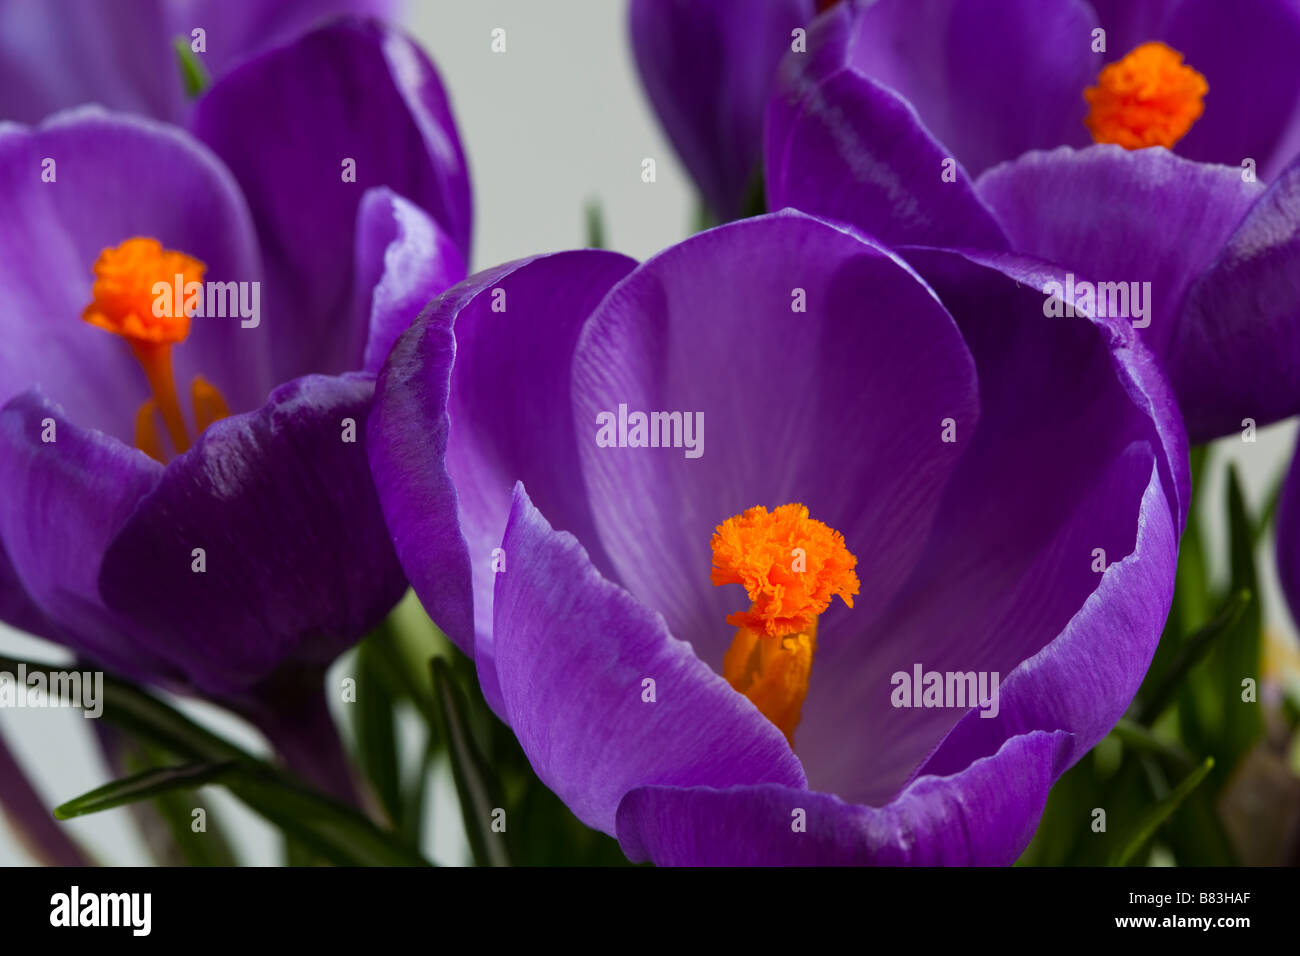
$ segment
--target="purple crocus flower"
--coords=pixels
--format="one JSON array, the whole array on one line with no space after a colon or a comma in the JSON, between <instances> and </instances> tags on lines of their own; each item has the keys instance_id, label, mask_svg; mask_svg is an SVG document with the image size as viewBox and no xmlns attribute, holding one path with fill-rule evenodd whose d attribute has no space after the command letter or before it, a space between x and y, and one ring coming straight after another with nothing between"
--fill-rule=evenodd
<instances>
[{"instance_id":1,"label":"purple crocus flower","mask_svg":"<svg viewBox=\"0 0 1300 956\"><path fill-rule=\"evenodd\" d=\"M179 123L189 116L192 106L185 95L174 43L180 38L189 48L202 47L194 58L215 80L252 55L288 43L332 17L348 14L386 18L394 14L395 0L114 0L0 0L0 119L33 124L58 111L93 102L112 110L136 113Z\"/></svg>"},{"instance_id":2,"label":"purple crocus flower","mask_svg":"<svg viewBox=\"0 0 1300 956\"><path fill-rule=\"evenodd\" d=\"M589 250L541 256L486 270L438 298L400 338L380 375L367 450L401 565L431 616L475 662L486 700L513 729L538 776L587 824L617 837L629 858L665 864L1011 863L1029 841L1052 782L1109 730L1135 694L1156 645L1171 598L1177 537L1187 505L1186 443L1175 405L1153 360L1128 324L1082 314L1045 322L1039 287L1059 271L1019 256L910 249L911 266L873 239L819 218L789 209L704 231L640 265L616 253Z\"/></svg>"},{"instance_id":3,"label":"purple crocus flower","mask_svg":"<svg viewBox=\"0 0 1300 956\"><path fill-rule=\"evenodd\" d=\"M908 101L928 130L972 176L1032 149L1114 142L1128 147L1163 145L1190 159L1239 166L1249 158L1269 181L1300 151L1300 72L1293 52L1300 47L1300 7L1290 0L1141 0L842 0L810 29L805 68L810 76L825 77L847 70L874 80Z\"/></svg>"},{"instance_id":4,"label":"purple crocus flower","mask_svg":"<svg viewBox=\"0 0 1300 956\"><path fill-rule=\"evenodd\" d=\"M467 173L445 96L432 65L408 39L374 23L341 21L246 63L217 82L198 103L190 132L89 106L57 115L35 128L0 125L0 343L0 618L133 678L198 690L249 712L289 759L309 763L325 748L310 736L324 719L319 678L324 667L383 617L407 587L380 515L362 439L376 373L391 344L428 298L462 278L471 216ZM197 281L202 315L192 315L188 281L180 308L171 309L173 277Z\"/></svg>"},{"instance_id":5,"label":"purple crocus flower","mask_svg":"<svg viewBox=\"0 0 1300 956\"><path fill-rule=\"evenodd\" d=\"M767 116L764 166L770 207L790 206L851 224L892 244L944 245L1023 254L1058 263L1100 308L1130 320L1164 367L1176 393L1192 440L1199 442L1300 413L1294 373L1300 361L1300 159L1283 169L1266 186L1240 167L1193 161L1161 147L1131 150L1112 144L1015 154L1021 149L1053 142L1056 135L1039 135L987 149L975 163L976 170L999 158L1017 156L972 180L951 143L936 137L997 126L958 97L952 113L955 126L946 126L858 67L873 8L835 11L818 20L810 40L823 55L787 59ZM1080 15L1083 4L1034 5L1057 13L1031 23L1056 37L1053 16ZM1036 114L1001 104L989 114L1037 131ZM989 13L1003 28L984 27L990 36L1008 34L1010 24ZM963 45L965 32L954 29L942 34ZM1034 60L1031 75L1054 75ZM1180 15L1204 5L1190 1L1179 7ZM932 35L913 24L917 42ZM881 0L883 11L899 5Z\"/></svg>"},{"instance_id":6,"label":"purple crocus flower","mask_svg":"<svg viewBox=\"0 0 1300 956\"><path fill-rule=\"evenodd\" d=\"M646 92L670 139L714 215L723 221L738 217L758 179L763 115L781 57L792 48L794 30L807 27L816 9L813 0L632 0L630 8L630 37L635 58Z\"/></svg>"},{"instance_id":7,"label":"purple crocus flower","mask_svg":"<svg viewBox=\"0 0 1300 956\"><path fill-rule=\"evenodd\" d=\"M1091 0L817 0L631 0L631 39L644 85L661 122L714 211L725 219L738 216L759 161L762 110L777 66L788 53L810 75L823 78L848 69L890 88L912 106L931 135L972 175L1029 150L1103 142L1170 146L1188 158L1237 166L1250 159L1263 180L1271 180L1300 149L1300 75L1293 52L1300 47L1300 7L1290 0Z\"/></svg>"}]
</instances>

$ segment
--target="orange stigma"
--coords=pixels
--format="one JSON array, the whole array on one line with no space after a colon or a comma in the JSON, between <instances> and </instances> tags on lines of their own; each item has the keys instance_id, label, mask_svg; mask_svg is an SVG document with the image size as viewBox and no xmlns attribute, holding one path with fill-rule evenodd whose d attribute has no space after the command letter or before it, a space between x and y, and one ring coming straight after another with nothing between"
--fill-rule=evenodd
<instances>
[{"instance_id":1,"label":"orange stigma","mask_svg":"<svg viewBox=\"0 0 1300 956\"><path fill-rule=\"evenodd\" d=\"M1091 109L1085 121L1096 143L1114 143L1129 149L1157 146L1172 148L1189 130L1204 111L1203 99L1209 88L1205 77L1183 62L1182 54L1162 43L1150 42L1137 47L1120 61L1107 65L1100 73L1097 86L1086 89L1083 94Z\"/></svg>"},{"instance_id":2,"label":"orange stigma","mask_svg":"<svg viewBox=\"0 0 1300 956\"><path fill-rule=\"evenodd\" d=\"M859 588L855 556L849 552L840 533L809 517L808 508L791 502L770 512L760 505L720 524L712 537L713 565L711 580L715 586L740 582L745 588L751 604L749 610L728 615L727 622L739 629L723 661L723 676L781 730L791 745L807 692L816 642L817 620L837 594L850 608Z\"/></svg>"},{"instance_id":3,"label":"orange stigma","mask_svg":"<svg viewBox=\"0 0 1300 956\"><path fill-rule=\"evenodd\" d=\"M137 447L161 461L166 457L154 414L160 417L176 453L187 450L191 442L173 379L171 347L186 340L190 327L190 313L185 304L191 282L202 284L205 264L181 252L165 249L156 239L135 237L102 251L93 266L92 302L83 310L82 320L125 339L143 370L153 396L140 407L136 419ZM214 386L198 378L193 385L195 418L198 430L227 413L225 402Z\"/></svg>"}]
</instances>

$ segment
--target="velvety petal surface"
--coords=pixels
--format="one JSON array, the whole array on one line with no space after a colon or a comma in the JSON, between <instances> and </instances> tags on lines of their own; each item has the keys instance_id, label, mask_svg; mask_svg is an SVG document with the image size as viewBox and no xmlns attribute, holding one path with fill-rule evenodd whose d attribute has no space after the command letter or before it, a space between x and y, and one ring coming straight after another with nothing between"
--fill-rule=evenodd
<instances>
[{"instance_id":1,"label":"velvety petal surface","mask_svg":"<svg viewBox=\"0 0 1300 956\"><path fill-rule=\"evenodd\" d=\"M169 672L162 658L138 641L128 623L108 611L99 597L98 578L103 553L139 503L158 483L164 469L155 460L101 432L81 428L38 391L29 391L9 401L0 412L0 486L6 490L0 505L0 539L27 601L38 609L47 625L34 633L67 645L115 671L137 678L155 679ZM29 618L24 626L40 623Z\"/></svg>"},{"instance_id":2,"label":"velvety petal surface","mask_svg":"<svg viewBox=\"0 0 1300 956\"><path fill-rule=\"evenodd\" d=\"M358 321L355 329L368 329L364 351L364 370L377 374L395 341L434 297L466 278L465 258L444 230L421 209L383 186L367 192L359 209L356 261L357 310L369 318L367 326Z\"/></svg>"},{"instance_id":3,"label":"velvety petal surface","mask_svg":"<svg viewBox=\"0 0 1300 956\"><path fill-rule=\"evenodd\" d=\"M1107 63L1117 60L1142 43L1163 38L1166 34L1171 13L1182 4L1185 0L1143 0L1135 3L1131 0L1086 0L1097 15L1098 25L1106 31L1107 51L1098 56Z\"/></svg>"},{"instance_id":4,"label":"velvety petal surface","mask_svg":"<svg viewBox=\"0 0 1300 956\"><path fill-rule=\"evenodd\" d=\"M1071 766L1111 729L1131 704L1152 659L1170 608L1179 539L1156 470L1152 470L1139 512L1137 541L1131 553L1109 564L1098 586L1057 638L1005 676L1000 688L998 713L988 718L977 711L967 712L920 772L949 774L992 752L1007 738L1037 730L1066 730L1071 733L1065 766Z\"/></svg>"},{"instance_id":5,"label":"velvety petal surface","mask_svg":"<svg viewBox=\"0 0 1300 956\"><path fill-rule=\"evenodd\" d=\"M1240 169L1191 162L1160 148L1130 151L1114 145L1031 153L988 172L976 186L1002 225L1015 251L1055 262L1090 282L1151 282L1150 314L1140 320L1151 323L1140 331L1144 342L1159 358L1166 359L1185 294L1190 284L1216 257L1264 189L1260 184L1243 182Z\"/></svg>"},{"instance_id":6,"label":"velvety petal surface","mask_svg":"<svg viewBox=\"0 0 1300 956\"><path fill-rule=\"evenodd\" d=\"M807 28L815 13L813 0L766 0L760 4L747 0L631 0L630 27L632 48L645 90L672 143L715 214L725 221L739 216L758 175L764 110L781 57L791 51L793 29Z\"/></svg>"},{"instance_id":7,"label":"velvety petal surface","mask_svg":"<svg viewBox=\"0 0 1300 956\"><path fill-rule=\"evenodd\" d=\"M191 450L169 463L156 487L143 496L107 549L98 585L107 605L129 620L139 641L174 662L203 690L216 694L234 693L260 680L284 662L321 668L380 621L407 587L379 509L367 464L364 427L373 392L373 377L359 373L337 377L311 376L279 386L263 409L222 420L209 428ZM202 549L203 570L196 570L198 548Z\"/></svg>"},{"instance_id":8,"label":"velvety petal surface","mask_svg":"<svg viewBox=\"0 0 1300 956\"><path fill-rule=\"evenodd\" d=\"M843 614L861 622L876 615L914 563L962 447L940 440L945 418L972 429L979 414L974 365L955 325L925 285L890 253L841 227L789 210L703 232L647 261L612 290L583 330L574 359L574 394L579 452L601 540L621 583L646 605L664 614L672 634L691 643L701 658L718 669L735 632L724 618L748 605L742 588L712 586L710 540L716 525L754 505L806 504L814 518L842 531L863 587L852 612L837 603L822 619L830 634ZM668 431L659 447L600 447L601 415L619 416L625 412L681 412L681 435Z\"/></svg>"},{"instance_id":9,"label":"velvety petal surface","mask_svg":"<svg viewBox=\"0 0 1300 956\"><path fill-rule=\"evenodd\" d=\"M1297 159L1267 188L1202 275L1190 287L1170 344L1167 363L1193 441L1204 441L1239 431L1248 417L1261 426L1300 412L1300 238L1300 163Z\"/></svg>"},{"instance_id":10,"label":"velvety petal surface","mask_svg":"<svg viewBox=\"0 0 1300 956\"><path fill-rule=\"evenodd\" d=\"M819 628L818 652L796 744L813 788L873 806L888 801L971 705L968 700L944 707L898 707L893 676L923 671L1007 675L1058 636L1101 583L1097 548L1110 563L1134 552L1146 490L1155 476L1165 527L1177 521L1177 489L1185 486L1185 446L1167 387L1133 375L1128 351L1141 348L1132 330L1087 319L1044 316L1043 280L1025 263L1005 258L984 262L953 252L908 250L906 255L933 287L958 323L978 369L982 418L972 430L958 426L955 438L964 454L947 487L919 559L889 604L876 617L844 616ZM1139 682L1158 636L1172 588L1173 547L1152 553L1127 598L1150 605L1159 621L1111 622L1115 639L1129 647L1125 675ZM871 733L845 734L849 726L873 728ZM1164 591L1142 589L1154 580L1164 584Z\"/></svg>"},{"instance_id":11,"label":"velvety petal surface","mask_svg":"<svg viewBox=\"0 0 1300 956\"><path fill-rule=\"evenodd\" d=\"M206 49L195 56L211 76L219 77L234 63L252 53L287 42L325 18L345 13L391 15L396 5L388 0L114 0L108 3L99 0L0 0L0 119L33 123L54 112L92 102L116 109L181 123L188 111L179 62L173 43L178 36L193 44L192 30L202 27Z\"/></svg>"},{"instance_id":12,"label":"velvety petal surface","mask_svg":"<svg viewBox=\"0 0 1300 956\"><path fill-rule=\"evenodd\" d=\"M460 649L476 657L485 696L501 714L492 661L492 606L496 556L510 511L514 482L526 480L538 505L554 525L588 543L601 569L609 567L594 527L580 468L572 415L570 375L575 342L585 320L612 285L634 268L636 262L616 253L584 250L522 260L480 273L436 301L397 342L382 373L370 426L370 456L375 480L399 557L426 610Z\"/></svg>"},{"instance_id":13,"label":"velvety petal surface","mask_svg":"<svg viewBox=\"0 0 1300 956\"><path fill-rule=\"evenodd\" d=\"M33 634L51 634L55 632L54 626L44 615L38 605L28 596L16 569L3 546L3 539L0 535L0 620L18 630Z\"/></svg>"},{"instance_id":14,"label":"velvety petal surface","mask_svg":"<svg viewBox=\"0 0 1300 956\"><path fill-rule=\"evenodd\" d=\"M847 0L826 17L809 49L809 57L827 57L895 90L915 108L926 128L973 174L1032 149L1089 143L1083 120L1087 110L1082 91L1095 80L1098 67L1091 49L1091 31L1096 25L1095 12L1082 0L1043 3L1038 0L882 0L872 3ZM830 67L817 66L819 76Z\"/></svg>"},{"instance_id":15,"label":"velvety petal surface","mask_svg":"<svg viewBox=\"0 0 1300 956\"><path fill-rule=\"evenodd\" d=\"M384 185L429 213L464 254L469 246L471 213L468 174L446 96L434 68L418 47L403 35L372 22L341 21L233 69L198 102L192 124L196 133L227 163L247 197L259 235L268 276L263 305L270 328L273 372L277 381L315 372L332 374L362 367L364 338L351 327L357 320L353 271L359 205L367 189ZM348 161L355 161L355 179L350 181Z\"/></svg>"},{"instance_id":16,"label":"velvety petal surface","mask_svg":"<svg viewBox=\"0 0 1300 956\"><path fill-rule=\"evenodd\" d=\"M1174 150L1191 159L1239 167L1244 159L1254 158L1263 179L1268 182L1300 151L1300 70L1296 66L1296 50L1300 48L1300 4L1294 0L1241 0L1228 4L1212 0L1182 0L1171 13L1159 39L1183 53L1186 61L1206 78L1209 89L1204 101L1205 111Z\"/></svg>"},{"instance_id":17,"label":"velvety petal surface","mask_svg":"<svg viewBox=\"0 0 1300 956\"><path fill-rule=\"evenodd\" d=\"M59 115L37 129L0 125L0 287L0 402L37 385L83 427L96 428L133 443L136 411L149 396L148 384L125 341L81 320L82 310L92 301L93 265L102 250L135 236L150 237L203 261L212 281L258 281L261 275L257 247L247 208L228 172L208 150L180 130L149 121L88 108ZM198 373L219 387L235 411L258 407L271 386L260 329L241 329L238 319L194 318L189 338L173 350L177 385L184 390Z\"/></svg>"},{"instance_id":18,"label":"velvety petal surface","mask_svg":"<svg viewBox=\"0 0 1300 956\"><path fill-rule=\"evenodd\" d=\"M553 530L519 485L502 545L514 563L497 579L494 624L496 667L507 718L538 776L584 822L613 836L618 803L630 789L647 785L723 787L762 783L803 787L803 772L779 730L668 631L662 619L599 573L573 535Z\"/></svg>"},{"instance_id":19,"label":"velvety petal surface","mask_svg":"<svg viewBox=\"0 0 1300 956\"><path fill-rule=\"evenodd\" d=\"M1004 249L1007 243L997 224L974 191L972 178L929 133L912 107L895 92L864 76L847 63L820 77L814 74L832 64L794 55L786 60L766 118L764 169L769 208L793 207L828 218L848 222L891 245L910 243ZM819 21L818 32L846 23L843 16Z\"/></svg>"},{"instance_id":20,"label":"velvety petal surface","mask_svg":"<svg viewBox=\"0 0 1300 956\"><path fill-rule=\"evenodd\" d=\"M617 834L624 852L634 861L650 860L659 865L735 866L824 865L1008 865L1018 857L1032 837L1052 783L1063 769L1069 734L1037 732L1009 739L995 755L981 759L955 775L921 777L887 805L872 807L849 804L832 795L769 785L727 788L650 786L633 790L622 800L617 813Z\"/></svg>"}]
</instances>

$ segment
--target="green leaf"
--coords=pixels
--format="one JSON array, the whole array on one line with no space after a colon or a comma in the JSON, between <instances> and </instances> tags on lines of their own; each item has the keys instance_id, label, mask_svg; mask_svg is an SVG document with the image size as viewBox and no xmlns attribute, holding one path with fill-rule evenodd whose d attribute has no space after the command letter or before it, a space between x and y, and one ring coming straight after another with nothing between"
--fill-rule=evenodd
<instances>
[{"instance_id":1,"label":"green leaf","mask_svg":"<svg viewBox=\"0 0 1300 956\"><path fill-rule=\"evenodd\" d=\"M136 804L131 809L147 845L154 849L157 822L165 828L171 846L157 848L166 856L162 865L175 865L178 861L190 866L238 866L239 861L213 808L205 807L205 825L199 832L194 829L194 798L178 789L159 794L149 805ZM114 732L123 741L122 768L126 773L137 773L166 765L169 757L157 749L148 747Z\"/></svg>"},{"instance_id":2,"label":"green leaf","mask_svg":"<svg viewBox=\"0 0 1300 956\"><path fill-rule=\"evenodd\" d=\"M742 207L740 218L748 218L763 215L768 211L764 177L761 169L757 169L750 182Z\"/></svg>"},{"instance_id":3,"label":"green leaf","mask_svg":"<svg viewBox=\"0 0 1300 956\"><path fill-rule=\"evenodd\" d=\"M1258 545L1262 540L1275 520L1281 494L1289 469L1289 461L1274 479L1272 484L1261 506L1252 529L1252 543Z\"/></svg>"},{"instance_id":4,"label":"green leaf","mask_svg":"<svg viewBox=\"0 0 1300 956\"><path fill-rule=\"evenodd\" d=\"M196 98L209 88L211 81L208 72L192 50L189 37L177 36L174 40L174 48L177 54L186 96L191 99Z\"/></svg>"},{"instance_id":5,"label":"green leaf","mask_svg":"<svg viewBox=\"0 0 1300 956\"><path fill-rule=\"evenodd\" d=\"M235 795L298 842L329 862L347 866L426 866L431 865L396 835L381 829L351 808L295 781L266 764L252 761L235 768L224 782Z\"/></svg>"},{"instance_id":6,"label":"green leaf","mask_svg":"<svg viewBox=\"0 0 1300 956\"><path fill-rule=\"evenodd\" d=\"M1126 866L1148 842L1162 825L1197 786L1201 783L1214 767L1214 759L1208 756L1202 763L1188 774L1177 786L1122 832L1117 848L1109 862L1113 866Z\"/></svg>"},{"instance_id":7,"label":"green leaf","mask_svg":"<svg viewBox=\"0 0 1300 956\"><path fill-rule=\"evenodd\" d=\"M1230 639L1222 644L1220 658L1223 678L1219 686L1224 694L1224 736L1226 747L1215 774L1223 780L1261 737L1263 729L1259 704L1243 702L1241 682L1244 678L1259 679L1263 622L1262 608L1258 599L1259 587L1254 555L1255 527L1246 508L1236 468L1229 469L1228 484L1231 572L1231 586L1238 591L1249 591L1254 597L1231 630Z\"/></svg>"},{"instance_id":8,"label":"green leaf","mask_svg":"<svg viewBox=\"0 0 1300 956\"><path fill-rule=\"evenodd\" d=\"M404 810L398 753L394 706L395 701L390 682L383 674L389 663L383 660L388 648L382 642L382 625L379 631L360 644L355 656L356 680L356 704L350 711L353 718L357 760L393 826L400 829Z\"/></svg>"},{"instance_id":9,"label":"green leaf","mask_svg":"<svg viewBox=\"0 0 1300 956\"><path fill-rule=\"evenodd\" d=\"M1158 684L1148 691L1144 685L1136 719L1138 723L1149 725L1155 721L1173 701L1180 687L1190 671L1212 651L1218 641L1232 632L1245 613L1253 599L1249 591L1234 592L1215 618L1179 644L1173 657L1167 664Z\"/></svg>"},{"instance_id":10,"label":"green leaf","mask_svg":"<svg viewBox=\"0 0 1300 956\"><path fill-rule=\"evenodd\" d=\"M421 843L424 827L425 805L429 779L434 760L439 751L434 735L429 732L421 759L403 794L403 812L400 827L400 832L411 846L418 847Z\"/></svg>"},{"instance_id":11,"label":"green leaf","mask_svg":"<svg viewBox=\"0 0 1300 956\"><path fill-rule=\"evenodd\" d=\"M233 763L219 781L244 803L327 860L342 865L428 866L428 862L393 833L384 831L354 809L306 787L293 778L202 727L161 700L127 682L105 675L102 694L103 718L142 741L192 763ZM57 668L21 661L29 673L55 674ZM15 670L21 662L0 656L0 669Z\"/></svg>"},{"instance_id":12,"label":"green leaf","mask_svg":"<svg viewBox=\"0 0 1300 956\"><path fill-rule=\"evenodd\" d=\"M1188 631L1208 619L1213 611L1212 597L1209 591L1209 577L1201 528L1199 498L1193 497L1185 528L1180 540L1177 560L1175 590L1168 618L1155 654L1138 694L1139 698L1149 697L1154 687L1162 680ZM1191 451L1191 471L1193 492L1199 491L1209 457L1209 446L1196 446Z\"/></svg>"},{"instance_id":13,"label":"green leaf","mask_svg":"<svg viewBox=\"0 0 1300 956\"><path fill-rule=\"evenodd\" d=\"M176 790L190 790L215 782L234 768L233 762L191 764L169 767L152 768L109 783L56 807L53 812L55 817L62 820L99 812L155 797Z\"/></svg>"},{"instance_id":14,"label":"green leaf","mask_svg":"<svg viewBox=\"0 0 1300 956\"><path fill-rule=\"evenodd\" d=\"M453 678L447 661L439 657L432 659L431 665L438 703L442 735L446 742L467 836L477 866L504 866L510 864L504 834L491 831L495 812L505 809L499 783L472 735L465 701Z\"/></svg>"},{"instance_id":15,"label":"green leaf","mask_svg":"<svg viewBox=\"0 0 1300 956\"><path fill-rule=\"evenodd\" d=\"M1198 664L1191 668L1180 689L1178 699L1178 724L1184 744L1195 753L1212 755L1217 759L1211 786L1217 791L1226 783L1239 759L1254 745L1263 730L1258 705L1241 700L1243 678L1258 679L1262 632L1262 616L1254 557L1253 524L1245 504L1235 467L1229 466L1226 483L1230 587L1234 592L1248 592L1251 596L1245 608Z\"/></svg>"},{"instance_id":16,"label":"green leaf","mask_svg":"<svg viewBox=\"0 0 1300 956\"><path fill-rule=\"evenodd\" d=\"M606 249L606 239L603 214L601 203L596 199L591 199L585 204L584 211L587 241L587 247L594 249Z\"/></svg>"}]
</instances>

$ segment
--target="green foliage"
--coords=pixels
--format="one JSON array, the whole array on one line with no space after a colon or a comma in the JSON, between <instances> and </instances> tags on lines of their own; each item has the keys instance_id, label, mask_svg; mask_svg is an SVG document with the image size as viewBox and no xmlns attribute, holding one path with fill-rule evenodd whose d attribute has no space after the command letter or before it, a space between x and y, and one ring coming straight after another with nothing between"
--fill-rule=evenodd
<instances>
[{"instance_id":1,"label":"green foliage","mask_svg":"<svg viewBox=\"0 0 1300 956\"><path fill-rule=\"evenodd\" d=\"M1245 756L1260 743L1264 731L1260 705L1243 694L1243 682L1259 680L1263 614L1255 556L1276 509L1276 492L1268 494L1258 515L1251 515L1235 469L1228 465L1222 509L1227 516L1226 581L1212 581L1206 541L1199 515L1200 496L1195 497L1179 552L1175 594L1161 641L1129 714L1114 731L1059 780L1051 793L1039 828L1019 865L1146 865L1155 847L1179 865L1220 866L1240 863L1220 812L1221 798ZM1199 493L1211 466L1207 448L1192 451L1193 488Z\"/></svg>"}]
</instances>

